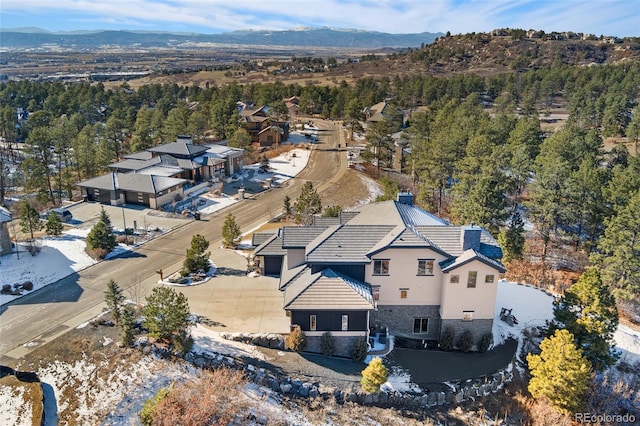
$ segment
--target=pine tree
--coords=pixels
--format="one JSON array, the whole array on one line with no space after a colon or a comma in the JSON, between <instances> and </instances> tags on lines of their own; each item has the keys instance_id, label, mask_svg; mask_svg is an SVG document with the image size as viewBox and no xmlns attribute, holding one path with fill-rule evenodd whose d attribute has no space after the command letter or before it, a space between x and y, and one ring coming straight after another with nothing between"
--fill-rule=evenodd
<instances>
[{"instance_id":1,"label":"pine tree","mask_svg":"<svg viewBox=\"0 0 640 426\"><path fill-rule=\"evenodd\" d=\"M223 244L225 248L233 247L237 245L240 241L241 233L240 229L236 222L234 214L229 213L225 218L225 221L223 225L222 230Z\"/></svg>"},{"instance_id":2,"label":"pine tree","mask_svg":"<svg viewBox=\"0 0 640 426\"><path fill-rule=\"evenodd\" d=\"M294 205L296 220L306 226L312 225L313 220L313 216L320 213L322 210L322 200L310 181L306 181L301 192Z\"/></svg>"},{"instance_id":3,"label":"pine tree","mask_svg":"<svg viewBox=\"0 0 640 426\"><path fill-rule=\"evenodd\" d=\"M39 215L36 209L27 202L25 200L22 204L20 211L20 223L22 232L26 233L30 233L31 240L35 239L34 238L34 233L42 229L42 223L40 220Z\"/></svg>"},{"instance_id":4,"label":"pine tree","mask_svg":"<svg viewBox=\"0 0 640 426\"><path fill-rule=\"evenodd\" d=\"M108 214L105 210L104 207L101 207L101 211L99 217L99 221L102 221L105 225L109 231L113 231L113 228L112 223Z\"/></svg>"},{"instance_id":5,"label":"pine tree","mask_svg":"<svg viewBox=\"0 0 640 426\"><path fill-rule=\"evenodd\" d=\"M503 253L502 261L507 263L514 259L521 259L523 253L525 240L524 235L524 223L519 213L516 211L511 218L510 222L506 229L502 230L498 236L498 242L502 249Z\"/></svg>"},{"instance_id":6,"label":"pine tree","mask_svg":"<svg viewBox=\"0 0 640 426\"><path fill-rule=\"evenodd\" d=\"M596 369L600 370L614 363L616 359L611 353L610 342L618 325L618 314L615 299L601 278L599 269L591 267L582 274L576 284L569 288L554 306L554 314L556 322L563 328L567 329L575 338L577 346L583 350L586 357Z\"/></svg>"},{"instance_id":7,"label":"pine tree","mask_svg":"<svg viewBox=\"0 0 640 426\"><path fill-rule=\"evenodd\" d=\"M264 154L260 161L260 165L259 168L260 172L264 173L268 172L269 168L270 168L270 164L269 159Z\"/></svg>"},{"instance_id":8,"label":"pine tree","mask_svg":"<svg viewBox=\"0 0 640 426\"><path fill-rule=\"evenodd\" d=\"M171 341L184 335L188 335L188 331L190 310L186 296L168 287L155 287L146 299L146 304L141 315L145 316L144 327L149 331L149 335L163 341Z\"/></svg>"},{"instance_id":9,"label":"pine tree","mask_svg":"<svg viewBox=\"0 0 640 426\"><path fill-rule=\"evenodd\" d=\"M99 257L102 257L113 250L117 244L114 234L109 230L104 222L99 221L94 226L89 233L86 238L87 247L93 251L100 251Z\"/></svg>"},{"instance_id":10,"label":"pine tree","mask_svg":"<svg viewBox=\"0 0 640 426\"><path fill-rule=\"evenodd\" d=\"M529 383L528 389L534 398L546 398L563 413L573 413L580 409L584 397L589 387L591 374L591 367L588 361L574 343L574 337L568 330L556 330L554 335L543 340L540 346L541 350L541 355L527 354L527 360L532 377Z\"/></svg>"},{"instance_id":11,"label":"pine tree","mask_svg":"<svg viewBox=\"0 0 640 426\"><path fill-rule=\"evenodd\" d=\"M185 260L183 264L184 269L190 273L196 272L203 269L205 271L209 269L209 258L211 253L206 251L209 246L209 241L206 240L204 236L197 234L192 237L190 248L187 251Z\"/></svg>"},{"instance_id":12,"label":"pine tree","mask_svg":"<svg viewBox=\"0 0 640 426\"><path fill-rule=\"evenodd\" d=\"M107 304L107 308L111 311L113 321L116 325L120 325L123 308L123 305L125 298L121 290L118 285L115 281L111 279L107 284L107 288L105 292L105 303Z\"/></svg>"},{"instance_id":13,"label":"pine tree","mask_svg":"<svg viewBox=\"0 0 640 426\"><path fill-rule=\"evenodd\" d=\"M46 231L47 235L56 236L61 234L64 226L59 216L55 212L51 211L48 216L47 222L45 226Z\"/></svg>"},{"instance_id":14,"label":"pine tree","mask_svg":"<svg viewBox=\"0 0 640 426\"><path fill-rule=\"evenodd\" d=\"M291 199L288 195L286 195L283 201L283 209L285 217L285 220L287 220L292 216L292 212Z\"/></svg>"},{"instance_id":15,"label":"pine tree","mask_svg":"<svg viewBox=\"0 0 640 426\"><path fill-rule=\"evenodd\" d=\"M382 384L383 384L387 381L388 371L384 365L381 358L376 357L372 359L368 366L362 371L362 375L361 384L364 391L370 393L374 393L379 391Z\"/></svg>"},{"instance_id":16,"label":"pine tree","mask_svg":"<svg viewBox=\"0 0 640 426\"><path fill-rule=\"evenodd\" d=\"M129 306L124 306L121 311L120 326L120 330L119 334L120 336L122 346L132 346L134 341L135 335L135 316L133 308Z\"/></svg>"}]
</instances>

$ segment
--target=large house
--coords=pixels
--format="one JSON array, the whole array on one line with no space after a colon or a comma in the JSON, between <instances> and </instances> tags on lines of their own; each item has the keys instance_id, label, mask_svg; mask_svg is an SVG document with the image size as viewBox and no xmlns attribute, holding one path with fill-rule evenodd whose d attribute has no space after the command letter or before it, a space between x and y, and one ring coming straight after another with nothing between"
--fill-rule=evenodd
<instances>
[{"instance_id":1,"label":"large house","mask_svg":"<svg viewBox=\"0 0 640 426\"><path fill-rule=\"evenodd\" d=\"M413 205L412 194L401 194L396 201L386 201L365 206L358 212L344 212L337 218L317 218L311 227L284 227L273 234L257 234L254 238L255 254L263 273L280 275L280 287L284 294L284 308L291 319L291 325L301 327L308 337L308 351L320 353L320 336L329 330L336 339L339 354L348 356L348 349L356 338L369 337L370 330L388 330L390 334L424 342L437 342L443 330L450 326L458 335L466 330L472 331L475 343L492 329L498 277L506 269L499 261L503 252L488 231L475 225L455 226Z\"/></svg>"},{"instance_id":2,"label":"large house","mask_svg":"<svg viewBox=\"0 0 640 426\"><path fill-rule=\"evenodd\" d=\"M179 136L177 141L150 148L148 150L126 155L120 161L109 165L110 173L78 183L86 200L117 205L128 203L142 205L153 208L159 208L165 204L181 199L184 195L185 185L195 184L233 174L241 170L244 150L223 145L194 145L189 137Z\"/></svg>"}]
</instances>

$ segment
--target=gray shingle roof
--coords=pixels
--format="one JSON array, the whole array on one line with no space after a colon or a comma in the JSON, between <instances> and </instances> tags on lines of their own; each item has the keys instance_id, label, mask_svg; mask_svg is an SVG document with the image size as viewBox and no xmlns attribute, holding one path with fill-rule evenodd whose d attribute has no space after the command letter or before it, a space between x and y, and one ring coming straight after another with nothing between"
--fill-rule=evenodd
<instances>
[{"instance_id":1,"label":"gray shingle roof","mask_svg":"<svg viewBox=\"0 0 640 426\"><path fill-rule=\"evenodd\" d=\"M307 310L311 309L368 310L375 308L371 288L368 284L358 281L329 269L314 274L307 268L304 273L300 275L290 284L285 288L284 305L285 309Z\"/></svg>"},{"instance_id":2,"label":"gray shingle roof","mask_svg":"<svg viewBox=\"0 0 640 426\"><path fill-rule=\"evenodd\" d=\"M454 256L460 256L463 252L462 245L460 237L463 227L457 226L416 226L415 230L422 234L448 254ZM498 259L502 257L502 250L489 232L482 228L481 231L479 252L489 258Z\"/></svg>"},{"instance_id":3,"label":"gray shingle roof","mask_svg":"<svg viewBox=\"0 0 640 426\"><path fill-rule=\"evenodd\" d=\"M12 221L12 216L11 212L7 209L1 206L0 207L0 223L3 223Z\"/></svg>"},{"instance_id":4,"label":"gray shingle roof","mask_svg":"<svg viewBox=\"0 0 640 426\"><path fill-rule=\"evenodd\" d=\"M474 260L478 260L496 269L502 273L506 272L506 268L499 262L493 259L491 259L475 250L469 249L456 258L442 261L439 264L443 272L448 272Z\"/></svg>"},{"instance_id":5,"label":"gray shingle roof","mask_svg":"<svg viewBox=\"0 0 640 426\"><path fill-rule=\"evenodd\" d=\"M314 241L313 247L308 247L306 258L308 262L315 263L319 263L328 262L332 263L353 262L368 262L367 254L385 237L396 227L392 225L351 225L347 224L342 226L325 236L322 241Z\"/></svg>"},{"instance_id":6,"label":"gray shingle roof","mask_svg":"<svg viewBox=\"0 0 640 426\"><path fill-rule=\"evenodd\" d=\"M326 228L332 226L340 225L341 223L340 218L338 217L324 217L314 216L313 221L313 225L311 226L317 227L321 227Z\"/></svg>"},{"instance_id":7,"label":"gray shingle roof","mask_svg":"<svg viewBox=\"0 0 640 426\"><path fill-rule=\"evenodd\" d=\"M87 180L78 184L80 187L95 188L103 190L115 190L119 189L125 191L140 192L144 193L155 194L159 192L175 186L184 184L187 180L167 177L147 175L136 173L116 173L113 172Z\"/></svg>"},{"instance_id":8,"label":"gray shingle roof","mask_svg":"<svg viewBox=\"0 0 640 426\"><path fill-rule=\"evenodd\" d=\"M140 160L146 160L150 159L154 156L151 152L147 151L142 151L140 152L128 154L123 156L123 158L127 159Z\"/></svg>"},{"instance_id":9,"label":"gray shingle roof","mask_svg":"<svg viewBox=\"0 0 640 426\"><path fill-rule=\"evenodd\" d=\"M209 147L208 146L196 145L190 143L180 142L172 142L169 143L150 148L148 150L149 152L153 152L180 156L192 158L206 152Z\"/></svg>"},{"instance_id":10,"label":"gray shingle roof","mask_svg":"<svg viewBox=\"0 0 640 426\"><path fill-rule=\"evenodd\" d=\"M282 248L304 248L327 229L323 227L297 227L282 227Z\"/></svg>"},{"instance_id":11,"label":"gray shingle roof","mask_svg":"<svg viewBox=\"0 0 640 426\"><path fill-rule=\"evenodd\" d=\"M432 246L431 242L423 236L415 232L410 228L405 229L391 242L390 247L427 247Z\"/></svg>"},{"instance_id":12,"label":"gray shingle roof","mask_svg":"<svg viewBox=\"0 0 640 426\"><path fill-rule=\"evenodd\" d=\"M274 234L255 249L254 255L259 256L282 256L286 255L286 250L282 248L282 240L277 233Z\"/></svg>"},{"instance_id":13,"label":"gray shingle roof","mask_svg":"<svg viewBox=\"0 0 640 426\"><path fill-rule=\"evenodd\" d=\"M252 243L251 243L253 247L257 247L259 246L269 239L275 234L277 234L278 230L274 229L272 230L262 231L254 233L252 236Z\"/></svg>"}]
</instances>

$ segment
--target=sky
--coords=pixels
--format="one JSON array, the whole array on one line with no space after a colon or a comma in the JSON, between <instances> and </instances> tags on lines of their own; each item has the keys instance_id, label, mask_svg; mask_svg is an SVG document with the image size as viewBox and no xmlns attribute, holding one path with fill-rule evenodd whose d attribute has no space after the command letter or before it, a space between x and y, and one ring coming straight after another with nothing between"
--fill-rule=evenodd
<instances>
[{"instance_id":1,"label":"sky","mask_svg":"<svg viewBox=\"0 0 640 426\"><path fill-rule=\"evenodd\" d=\"M485 32L498 28L541 29L545 31L571 31L589 33L597 35L640 36L640 0L376 0L0 0L0 28L36 27L51 31L95 30L135 30L202 33L208 34L250 29L283 30L304 27L325 27L377 31L391 33L449 32L456 34L472 32Z\"/></svg>"}]
</instances>

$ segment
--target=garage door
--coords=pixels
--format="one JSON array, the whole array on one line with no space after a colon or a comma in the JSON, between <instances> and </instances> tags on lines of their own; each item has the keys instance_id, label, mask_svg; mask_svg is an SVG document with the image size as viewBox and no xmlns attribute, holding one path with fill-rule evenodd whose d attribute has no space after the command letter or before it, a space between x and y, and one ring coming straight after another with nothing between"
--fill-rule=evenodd
<instances>
[{"instance_id":1,"label":"garage door","mask_svg":"<svg viewBox=\"0 0 640 426\"><path fill-rule=\"evenodd\" d=\"M282 264L283 259L282 256L264 256L264 270L265 275L270 275L279 276L281 272Z\"/></svg>"}]
</instances>

